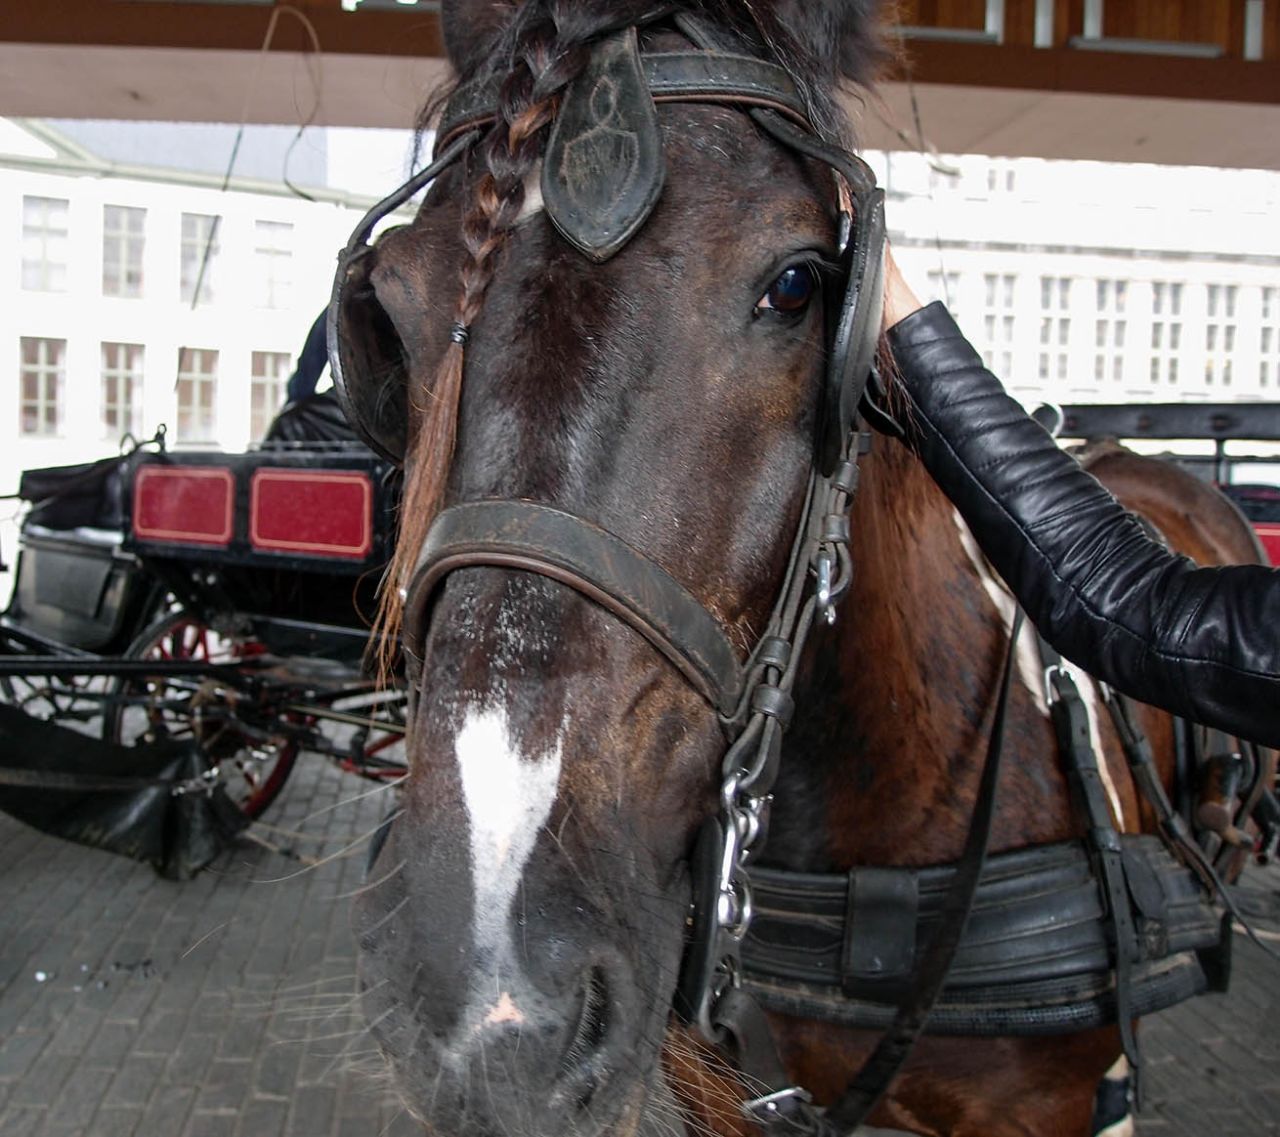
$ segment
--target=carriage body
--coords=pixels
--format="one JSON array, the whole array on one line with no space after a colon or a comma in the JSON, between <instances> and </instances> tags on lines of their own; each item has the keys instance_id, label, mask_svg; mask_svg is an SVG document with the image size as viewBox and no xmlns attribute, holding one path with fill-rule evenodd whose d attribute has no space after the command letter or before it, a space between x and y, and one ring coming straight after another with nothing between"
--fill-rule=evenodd
<instances>
[{"instance_id":1,"label":"carriage body","mask_svg":"<svg viewBox=\"0 0 1280 1137\"><path fill-rule=\"evenodd\" d=\"M266 445L240 454L211 451L137 452L125 459L25 474L20 494L34 504L22 525L13 596L0 624L5 636L51 652L123 654L163 603L178 604L210 625L249 627L269 649L283 655L313 655L355 662L364 650L378 576L393 535L394 492L390 487L391 465L356 443Z\"/></svg>"},{"instance_id":2,"label":"carriage body","mask_svg":"<svg viewBox=\"0 0 1280 1137\"><path fill-rule=\"evenodd\" d=\"M133 856L137 840L102 842L100 816L130 795L146 795L158 810L172 807L139 779L173 778L173 803L197 780L211 793L216 786L238 814L237 825L260 815L279 793L300 753L319 753L357 774L386 780L402 774L403 692L378 686L362 667L377 586L393 533L396 494L390 465L357 443L270 443L245 453L136 451L128 457L23 475L22 496L33 503L22 525L12 599L0 622L0 808L43 829ZM168 875L186 876L212 858L216 845L201 853L198 863L154 850L142 856ZM140 781L114 792L110 778ZM67 828L62 819L73 814L84 819Z\"/></svg>"},{"instance_id":3,"label":"carriage body","mask_svg":"<svg viewBox=\"0 0 1280 1137\"><path fill-rule=\"evenodd\" d=\"M394 493L389 487L390 464L354 442L329 444L266 446L240 454L199 451L141 455L133 460L125 504L126 531L122 546L188 610L203 616L206 623L251 628L256 639L280 656L319 656L357 665L365 648L380 570L393 536Z\"/></svg>"}]
</instances>

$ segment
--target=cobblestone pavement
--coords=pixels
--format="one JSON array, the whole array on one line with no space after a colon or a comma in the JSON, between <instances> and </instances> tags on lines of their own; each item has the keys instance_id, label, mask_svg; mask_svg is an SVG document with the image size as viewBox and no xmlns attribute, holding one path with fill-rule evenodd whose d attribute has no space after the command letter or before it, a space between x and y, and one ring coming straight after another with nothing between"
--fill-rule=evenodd
<instances>
[{"instance_id":1,"label":"cobblestone pavement","mask_svg":"<svg viewBox=\"0 0 1280 1137\"><path fill-rule=\"evenodd\" d=\"M348 925L349 901L339 898L362 883L364 847L301 874L298 862L244 840L192 882L160 880L149 867L40 835L0 814L0 1136L13 1137L402 1137L419 1131L377 1089L369 1046L353 1007L355 946ZM305 853L334 853L374 828L386 809L386 792L346 802L372 787L318 758L303 757L267 821L309 839L266 835Z\"/></svg>"},{"instance_id":2,"label":"cobblestone pavement","mask_svg":"<svg viewBox=\"0 0 1280 1137\"><path fill-rule=\"evenodd\" d=\"M375 1061L352 1004L355 954L343 895L361 885L363 847L302 874L297 862L245 841L190 883L159 880L149 868L39 835L0 814L0 1137L406 1137L416 1129L378 1087ZM1229 995L1208 996L1145 1021L1146 1101L1139 1137L1280 1132L1280 967L1238 936L1236 970ZM385 793L347 801L370 788L318 759L303 759L267 821L308 838L274 837L303 851L337 853L376 825L385 810ZM1280 870L1250 870L1245 898L1269 929L1280 930Z\"/></svg>"}]
</instances>

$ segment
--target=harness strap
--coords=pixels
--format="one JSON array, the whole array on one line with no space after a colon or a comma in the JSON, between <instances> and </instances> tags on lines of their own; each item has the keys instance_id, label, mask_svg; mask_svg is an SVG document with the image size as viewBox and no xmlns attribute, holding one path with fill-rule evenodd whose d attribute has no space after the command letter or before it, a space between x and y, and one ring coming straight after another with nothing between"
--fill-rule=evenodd
<instances>
[{"instance_id":1,"label":"harness strap","mask_svg":"<svg viewBox=\"0 0 1280 1137\"><path fill-rule=\"evenodd\" d=\"M721 51L681 51L646 54L640 57L644 78L654 102L675 101L744 104L774 109L803 124L807 122L805 105L790 75L779 65L743 54ZM446 106L438 130L437 152L443 152L460 134L486 126L496 118L502 76L486 76L459 87Z\"/></svg>"},{"instance_id":2,"label":"harness strap","mask_svg":"<svg viewBox=\"0 0 1280 1137\"><path fill-rule=\"evenodd\" d=\"M915 960L907 959L905 975L894 963L905 942L928 943L954 875L954 864L919 868L875 868L872 874L899 878L896 888L880 887L850 913L849 893L868 896L859 879L870 870L859 866L846 873L805 873L751 866L756 915L742 949L744 981L769 1010L805 1003L810 1017L883 1030ZM1077 997L1084 984L1101 994L1111 980L1111 952L1105 927L1106 905L1085 842L1071 840L988 856L965 934L929 1025L929 1033L966 1033L965 1016L988 1007L999 1020L1003 1008L1057 1005ZM1182 953L1201 953L1220 943L1220 920L1201 881L1157 834L1123 834L1123 858L1145 962L1152 965ZM881 960L881 970L850 971L850 960ZM990 1032L1017 1034L1020 1028L1010 1026Z\"/></svg>"},{"instance_id":3,"label":"harness strap","mask_svg":"<svg viewBox=\"0 0 1280 1137\"><path fill-rule=\"evenodd\" d=\"M941 912L941 922L917 970L912 989L901 1001L894 1022L841 1097L827 1110L824 1120L838 1133L849 1133L865 1120L908 1058L943 987L968 920L984 863L994 814L1010 687L1024 614L1019 607L1012 624L986 757L979 782L976 801L961 857Z\"/></svg>"},{"instance_id":4,"label":"harness strap","mask_svg":"<svg viewBox=\"0 0 1280 1137\"><path fill-rule=\"evenodd\" d=\"M1232 919L1239 924L1253 943L1273 959L1280 959L1275 949L1263 941L1237 906L1233 897L1211 862L1194 838L1183 816L1174 809L1156 770L1149 742L1134 722L1132 700L1103 684L1103 696L1112 714L1134 782L1154 811L1162 831L1170 843L1183 855L1188 865L1201 879L1210 892L1218 897L1227 910L1225 935ZM1225 989L1225 977L1221 977L1220 984Z\"/></svg>"},{"instance_id":5,"label":"harness strap","mask_svg":"<svg viewBox=\"0 0 1280 1137\"><path fill-rule=\"evenodd\" d=\"M724 717L735 709L744 685L743 669L721 624L681 584L651 560L608 531L568 513L529 501L481 500L452 506L440 513L430 528L409 589L411 600L406 613L405 651L421 659L423 648L420 638L433 593L442 579L456 569L475 566L505 567L539 574L566 584L623 620L653 644Z\"/></svg>"},{"instance_id":6,"label":"harness strap","mask_svg":"<svg viewBox=\"0 0 1280 1137\"><path fill-rule=\"evenodd\" d=\"M117 793L162 787L173 789L178 779L171 778L151 778L132 776L73 773L50 770L37 770L4 766L0 768L0 785L28 789L44 789L76 793L99 792Z\"/></svg>"},{"instance_id":7,"label":"harness strap","mask_svg":"<svg viewBox=\"0 0 1280 1137\"><path fill-rule=\"evenodd\" d=\"M1040 636L1040 654L1046 666L1046 680L1049 691L1051 716L1073 795L1088 825L1087 834L1106 898L1115 977L1116 1017L1124 1053L1130 1064L1136 1086L1141 1059L1133 1027L1132 972L1139 953L1132 912L1127 891L1119 835L1113 823L1090 734L1090 724L1084 702L1060 655Z\"/></svg>"}]
</instances>

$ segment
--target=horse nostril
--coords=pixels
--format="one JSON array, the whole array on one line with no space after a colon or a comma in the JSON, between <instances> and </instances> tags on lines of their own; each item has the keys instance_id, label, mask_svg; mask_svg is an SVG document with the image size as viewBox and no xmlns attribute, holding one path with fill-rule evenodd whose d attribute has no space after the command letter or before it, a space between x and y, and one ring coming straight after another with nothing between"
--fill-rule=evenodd
<instances>
[{"instance_id":1,"label":"horse nostril","mask_svg":"<svg viewBox=\"0 0 1280 1137\"><path fill-rule=\"evenodd\" d=\"M604 970L598 966L591 969L584 987L582 1009L574 1036L561 1061L561 1073L564 1078L577 1084L575 1088L576 1104L580 1110L588 1105L597 1088L602 1071L597 1058L608 1033L609 1023L609 989Z\"/></svg>"}]
</instances>

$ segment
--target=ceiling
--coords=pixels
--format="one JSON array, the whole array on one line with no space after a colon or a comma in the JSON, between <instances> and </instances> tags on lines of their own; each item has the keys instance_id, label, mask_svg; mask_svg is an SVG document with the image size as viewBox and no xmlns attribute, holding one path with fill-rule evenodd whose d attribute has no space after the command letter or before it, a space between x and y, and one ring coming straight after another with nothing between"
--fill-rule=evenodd
<instances>
[{"instance_id":1,"label":"ceiling","mask_svg":"<svg viewBox=\"0 0 1280 1137\"><path fill-rule=\"evenodd\" d=\"M386 126L408 126L426 93L447 76L437 5L388 0L360 0L358 12L343 11L353 0L218 0L58 0L57 4L9 3L0 22L0 116L104 118ZM878 148L929 147L944 152L1280 168L1280 66L1271 29L1263 59L1249 60L1211 52L1112 41L1109 50L1081 50L1079 37L1062 36L1055 46L1041 47L958 33L937 39L912 33L895 77L857 109L862 145ZM1280 0L1267 0L1267 29L1280 26ZM1003 0L1010 22L1030 0Z\"/></svg>"}]
</instances>

